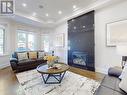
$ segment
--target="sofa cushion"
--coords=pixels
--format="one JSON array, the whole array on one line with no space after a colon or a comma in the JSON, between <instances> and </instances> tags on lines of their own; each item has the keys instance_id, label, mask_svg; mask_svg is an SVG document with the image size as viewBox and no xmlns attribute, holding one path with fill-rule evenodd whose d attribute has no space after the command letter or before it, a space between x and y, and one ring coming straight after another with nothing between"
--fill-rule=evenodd
<instances>
[{"instance_id":1,"label":"sofa cushion","mask_svg":"<svg viewBox=\"0 0 127 95\"><path fill-rule=\"evenodd\" d=\"M19 51L17 54L19 62L21 60L29 59L28 58L27 52L23 52L19 53Z\"/></svg>"},{"instance_id":2,"label":"sofa cushion","mask_svg":"<svg viewBox=\"0 0 127 95\"><path fill-rule=\"evenodd\" d=\"M120 76L122 72L122 68L115 67L111 67L110 69L109 67L108 74L108 75L116 77L119 77Z\"/></svg>"},{"instance_id":3,"label":"sofa cushion","mask_svg":"<svg viewBox=\"0 0 127 95\"><path fill-rule=\"evenodd\" d=\"M37 58L39 59L36 59L37 63L46 63L46 61L41 58Z\"/></svg>"},{"instance_id":4,"label":"sofa cushion","mask_svg":"<svg viewBox=\"0 0 127 95\"><path fill-rule=\"evenodd\" d=\"M26 60L22 60L17 63L19 66L27 65L25 66L30 65L31 65L35 63L36 61L37 60L27 59Z\"/></svg>"},{"instance_id":5,"label":"sofa cushion","mask_svg":"<svg viewBox=\"0 0 127 95\"><path fill-rule=\"evenodd\" d=\"M29 59L37 59L37 52L35 52L31 51L33 52L28 52L29 56Z\"/></svg>"},{"instance_id":6,"label":"sofa cushion","mask_svg":"<svg viewBox=\"0 0 127 95\"><path fill-rule=\"evenodd\" d=\"M124 76L125 78L125 74L127 70L127 64L125 64L122 72L120 76L119 77L121 80Z\"/></svg>"},{"instance_id":7,"label":"sofa cushion","mask_svg":"<svg viewBox=\"0 0 127 95\"><path fill-rule=\"evenodd\" d=\"M104 79L103 80L101 85L113 90L117 91L117 92L125 94L126 93L122 91L119 87L120 79L112 76L106 75Z\"/></svg>"},{"instance_id":8,"label":"sofa cushion","mask_svg":"<svg viewBox=\"0 0 127 95\"><path fill-rule=\"evenodd\" d=\"M127 93L127 69L125 70L124 71L124 76L123 76L121 81L119 85L119 87ZM124 66L124 68L125 68L125 67Z\"/></svg>"},{"instance_id":9,"label":"sofa cushion","mask_svg":"<svg viewBox=\"0 0 127 95\"><path fill-rule=\"evenodd\" d=\"M114 90L101 85L97 90L94 95L126 95L124 94L123 94Z\"/></svg>"},{"instance_id":10,"label":"sofa cushion","mask_svg":"<svg viewBox=\"0 0 127 95\"><path fill-rule=\"evenodd\" d=\"M38 51L38 58L44 58L45 54L44 51Z\"/></svg>"}]
</instances>

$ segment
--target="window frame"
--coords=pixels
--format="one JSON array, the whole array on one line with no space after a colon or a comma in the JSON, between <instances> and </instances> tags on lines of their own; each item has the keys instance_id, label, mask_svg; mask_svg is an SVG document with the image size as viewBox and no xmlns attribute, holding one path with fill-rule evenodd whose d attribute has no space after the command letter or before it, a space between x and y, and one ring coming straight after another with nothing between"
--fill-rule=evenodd
<instances>
[{"instance_id":1,"label":"window frame","mask_svg":"<svg viewBox=\"0 0 127 95\"><path fill-rule=\"evenodd\" d=\"M32 35L33 37L34 46L32 47L34 47L33 50L36 50L36 43L35 39L36 35L35 37L34 33L28 33L27 36L27 49L29 46L29 35Z\"/></svg>"},{"instance_id":2,"label":"window frame","mask_svg":"<svg viewBox=\"0 0 127 95\"><path fill-rule=\"evenodd\" d=\"M19 40L18 35L20 33L24 33L26 37L25 45L27 49L27 34L24 32L18 32L17 34L17 45L16 43L17 47L18 48L19 48L18 45L19 41L18 40Z\"/></svg>"},{"instance_id":3,"label":"window frame","mask_svg":"<svg viewBox=\"0 0 127 95\"><path fill-rule=\"evenodd\" d=\"M49 52L50 50L50 39L49 41L50 37L48 34L41 34L41 48L44 48L42 49L46 52ZM42 39L46 36L48 37L48 41L49 45L48 51L45 51L46 50L44 44L44 40L46 39ZM43 44L43 45L42 46L42 44Z\"/></svg>"},{"instance_id":4,"label":"window frame","mask_svg":"<svg viewBox=\"0 0 127 95\"><path fill-rule=\"evenodd\" d=\"M17 35L16 40L17 38L16 43L16 50L18 47L18 33L22 33L26 34L26 43L25 44L27 49L28 47L28 42L29 44L28 39L28 35L31 34L34 36L34 49L33 50L29 50L31 51L36 50L36 39L35 41L36 37L36 33L31 32L27 30L17 29L16 32L16 37Z\"/></svg>"},{"instance_id":5,"label":"window frame","mask_svg":"<svg viewBox=\"0 0 127 95\"><path fill-rule=\"evenodd\" d=\"M0 57L1 56L5 55L6 51L6 46L5 48L6 44L5 42L6 36L6 30L5 26L4 26L0 24L0 28L3 29L3 51L4 52L0 53Z\"/></svg>"}]
</instances>

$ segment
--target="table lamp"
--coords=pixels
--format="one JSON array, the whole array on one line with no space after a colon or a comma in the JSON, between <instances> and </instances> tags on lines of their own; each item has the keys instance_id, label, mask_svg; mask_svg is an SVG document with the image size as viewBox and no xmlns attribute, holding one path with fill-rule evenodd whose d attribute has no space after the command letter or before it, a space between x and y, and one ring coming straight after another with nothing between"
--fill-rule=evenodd
<instances>
[{"instance_id":1,"label":"table lamp","mask_svg":"<svg viewBox=\"0 0 127 95\"><path fill-rule=\"evenodd\" d=\"M122 56L122 63L121 61L122 68L123 68L127 61L127 44L118 44L117 47L117 53Z\"/></svg>"}]
</instances>

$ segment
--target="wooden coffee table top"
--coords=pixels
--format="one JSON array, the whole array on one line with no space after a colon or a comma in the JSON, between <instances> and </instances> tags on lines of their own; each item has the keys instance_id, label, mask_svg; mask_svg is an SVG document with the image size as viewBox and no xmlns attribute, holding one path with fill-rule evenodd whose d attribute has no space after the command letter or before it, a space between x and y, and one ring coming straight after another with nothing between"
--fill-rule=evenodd
<instances>
[{"instance_id":1,"label":"wooden coffee table top","mask_svg":"<svg viewBox=\"0 0 127 95\"><path fill-rule=\"evenodd\" d=\"M69 65L61 63L56 63L54 64L59 64L60 65L60 69L58 69L48 68L48 65L47 64L45 65L42 64L37 67L37 71L42 74L57 74L62 73L68 70L69 69Z\"/></svg>"}]
</instances>

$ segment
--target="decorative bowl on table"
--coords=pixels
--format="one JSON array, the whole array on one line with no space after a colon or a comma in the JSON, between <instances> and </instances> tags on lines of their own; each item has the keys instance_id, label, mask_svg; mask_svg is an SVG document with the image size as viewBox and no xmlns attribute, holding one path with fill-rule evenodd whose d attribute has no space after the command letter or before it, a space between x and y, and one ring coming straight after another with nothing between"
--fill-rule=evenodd
<instances>
[{"instance_id":1,"label":"decorative bowl on table","mask_svg":"<svg viewBox=\"0 0 127 95\"><path fill-rule=\"evenodd\" d=\"M61 69L61 64L53 64L53 69Z\"/></svg>"}]
</instances>

